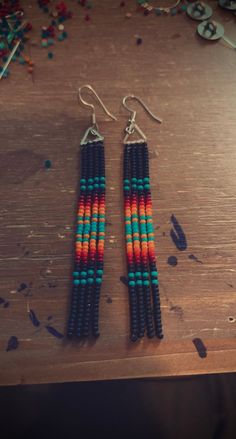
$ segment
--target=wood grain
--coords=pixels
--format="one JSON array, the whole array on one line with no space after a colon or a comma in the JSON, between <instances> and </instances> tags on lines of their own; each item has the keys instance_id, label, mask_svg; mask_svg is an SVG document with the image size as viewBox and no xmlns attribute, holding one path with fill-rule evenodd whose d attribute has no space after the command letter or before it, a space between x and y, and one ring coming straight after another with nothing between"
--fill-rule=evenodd
<instances>
[{"instance_id":1,"label":"wood grain","mask_svg":"<svg viewBox=\"0 0 236 439\"><path fill-rule=\"evenodd\" d=\"M9 307L0 306L0 385L106 379L169 376L236 371L236 212L236 95L235 76L236 60L234 51L222 42L213 44L200 40L195 33L196 23L182 15L174 17L143 16L135 12L135 2L127 2L126 8L119 8L119 1L94 2L90 23L84 20L84 12L74 1L68 2L76 15L66 25L68 40L55 44L53 60L47 60L47 51L39 47L30 47L35 66L34 83L22 66L12 64L10 79L1 82L1 128L0 179L1 183L0 270L0 297L9 302ZM101 338L95 342L73 343L53 337L45 328L48 323L64 334L67 316L72 258L74 213L76 204L79 161L79 141L89 122L89 113L77 104L76 89L85 82L93 85L108 107L118 118L118 122L110 122L98 107L97 112L100 131L105 134L107 185L107 225L104 280L101 299ZM165 337L162 342L145 340L135 344L129 343L129 316L127 291L120 279L126 272L124 245L122 185L121 178L123 131L128 117L121 105L121 98L130 92L140 96L164 121L161 126L156 124L134 103L138 111L137 121L148 136L158 262L160 275L162 311ZM170 237L172 213L176 216L186 234L188 246L185 252L177 250ZM38 39L40 26L47 24L46 16L33 5L26 13L34 25L34 38ZM235 18L217 9L215 15L225 26L227 36L236 39ZM200 358L191 340L201 337L207 349L207 358ZM13 335L19 338L18 350L6 352L8 340ZM38 328L33 326L28 313L28 309L33 309L41 324ZM178 263L174 268L167 264L170 255L177 256ZM52 169L46 170L43 164L46 159L52 160ZM135 37L137 33L144 41L137 47ZM130 20L123 18L127 10L133 12ZM199 261L192 259L193 254Z\"/></svg>"}]
</instances>

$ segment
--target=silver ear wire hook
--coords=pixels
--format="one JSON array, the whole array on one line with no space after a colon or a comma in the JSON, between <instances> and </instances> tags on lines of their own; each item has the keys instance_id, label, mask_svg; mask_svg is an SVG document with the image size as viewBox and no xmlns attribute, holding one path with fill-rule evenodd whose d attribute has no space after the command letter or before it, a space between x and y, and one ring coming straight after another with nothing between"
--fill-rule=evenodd
<instances>
[{"instance_id":1,"label":"silver ear wire hook","mask_svg":"<svg viewBox=\"0 0 236 439\"><path fill-rule=\"evenodd\" d=\"M140 141L146 141L147 139L145 135L139 127L135 122L137 111L134 110L129 107L126 102L129 99L133 99L139 102L139 103L145 110L156 122L161 123L162 123L162 119L161 119L155 115L151 111L143 101L138 97L134 95L128 95L124 97L122 102L125 109L129 111L131 115L128 121L128 124L125 130L126 134L124 139L124 143L126 143L130 135L137 131L138 133L141 137Z\"/></svg>"},{"instance_id":2,"label":"silver ear wire hook","mask_svg":"<svg viewBox=\"0 0 236 439\"><path fill-rule=\"evenodd\" d=\"M101 135L98 130L98 126L96 121L96 117L95 108L93 104L87 102L82 98L82 94L81 93L83 89L86 89L93 93L93 94L103 109L106 114L113 120L118 120L115 116L111 114L93 88L89 85L82 85L78 90L78 99L83 105L92 109L92 126L87 129L81 141L81 145L84 145L88 140L89 135L91 134L96 137L92 140L95 141L102 140L104 139Z\"/></svg>"},{"instance_id":3,"label":"silver ear wire hook","mask_svg":"<svg viewBox=\"0 0 236 439\"><path fill-rule=\"evenodd\" d=\"M92 87L93 86L87 85L82 85L78 90L78 97L82 104L92 109L93 113L92 114L92 123L97 126L96 122L96 118L95 109L94 105L85 101L82 97L81 93L83 89L87 89L91 91L103 109L104 111L111 119L116 120L118 119L113 115L111 114L102 101L98 95Z\"/></svg>"}]
</instances>

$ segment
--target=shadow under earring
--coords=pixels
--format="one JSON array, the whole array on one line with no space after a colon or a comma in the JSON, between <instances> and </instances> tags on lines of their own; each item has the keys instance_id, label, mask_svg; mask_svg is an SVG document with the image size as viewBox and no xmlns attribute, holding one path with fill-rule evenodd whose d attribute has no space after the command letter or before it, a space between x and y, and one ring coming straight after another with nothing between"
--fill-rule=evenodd
<instances>
[{"instance_id":1,"label":"shadow under earring","mask_svg":"<svg viewBox=\"0 0 236 439\"><path fill-rule=\"evenodd\" d=\"M106 108L96 93L91 86L85 85L79 89L79 98L82 103L93 110L92 119L92 126L87 129L81 141L81 166L80 193L78 203L76 232L75 237L75 246L73 280L71 296L70 311L68 322L67 333L69 338L74 336L81 337L87 337L92 334L95 338L99 336L99 307L100 293L103 275L105 234L105 162L103 138L99 132L96 121L94 105L87 103L81 96L82 89L86 88L92 92L104 110L112 119L117 120Z\"/></svg>"},{"instance_id":2,"label":"shadow under earring","mask_svg":"<svg viewBox=\"0 0 236 439\"><path fill-rule=\"evenodd\" d=\"M155 334L159 338L163 338L160 303L158 273L156 263L153 222L152 215L152 203L150 187L149 164L148 149L145 136L138 126L135 122L136 112L129 108L126 103L127 99L136 99L152 117L156 122L161 122L145 105L141 100L135 96L126 96L123 100L123 106L133 114L129 119L124 142L124 182L125 227L129 295L130 305L130 323L131 340L135 341L145 335L145 331L147 331L147 337L152 338ZM140 139L136 141L129 141L129 136L135 132L138 134Z\"/></svg>"}]
</instances>

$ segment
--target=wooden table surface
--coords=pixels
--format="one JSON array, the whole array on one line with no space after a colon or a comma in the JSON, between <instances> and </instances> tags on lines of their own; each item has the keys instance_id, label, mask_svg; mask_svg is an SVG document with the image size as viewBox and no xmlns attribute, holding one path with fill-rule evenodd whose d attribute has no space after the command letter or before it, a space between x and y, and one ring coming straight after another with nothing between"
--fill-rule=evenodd
<instances>
[{"instance_id":1,"label":"wooden table surface","mask_svg":"<svg viewBox=\"0 0 236 439\"><path fill-rule=\"evenodd\" d=\"M0 230L0 297L4 300L0 306L0 384L18 384L186 375L236 371L236 82L235 78L236 54L225 42L212 43L201 40L195 33L197 23L184 15L156 17L135 12L135 1L128 1L122 9L119 0L94 1L90 21L83 20L86 13L75 1L67 2L76 15L66 23L69 38L53 47L54 59L47 60L47 49L31 46L31 55L35 63L34 82L23 66L12 64L10 78L0 82L1 122L1 145L0 176L1 183ZM52 336L45 327L50 325L61 333L65 332L70 291L73 241L73 229L79 173L79 142L90 121L90 112L77 104L77 87L87 83L91 84L117 118L117 122L110 121L96 106L100 131L105 135L107 184L107 222L104 281L102 286L100 323L101 335L97 341L72 342ZM122 140L127 114L121 105L122 98L131 92L142 98L163 121L161 126L152 121L138 105L132 104L138 111L137 121L148 137L157 253L160 276L160 293L165 337L163 341L143 339L135 344L129 341L129 314L127 289L119 278L126 275L123 220L122 167ZM25 1L27 18L34 24L33 38L39 42L40 26L48 24L48 19L33 2L31 7ZM186 236L188 248L180 252L171 238L172 214L176 217ZM225 25L226 35L236 41L235 17L219 9L214 1L215 16ZM192 341L198 337L207 349L203 359ZM11 336L18 337L18 349L6 351ZM41 325L35 327L29 317L29 309L33 310ZM177 257L177 266L171 266L167 261L170 256ZM44 163L49 158L53 166L46 171ZM143 41L141 45L136 44L137 34ZM126 11L133 13L130 19L125 18Z\"/></svg>"}]
</instances>

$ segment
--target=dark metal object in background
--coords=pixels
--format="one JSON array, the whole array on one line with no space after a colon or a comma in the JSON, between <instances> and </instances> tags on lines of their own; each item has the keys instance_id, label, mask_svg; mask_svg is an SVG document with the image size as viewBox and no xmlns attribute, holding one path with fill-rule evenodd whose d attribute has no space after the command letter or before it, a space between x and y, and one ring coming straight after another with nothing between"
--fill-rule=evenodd
<instances>
[{"instance_id":1,"label":"dark metal object in background","mask_svg":"<svg viewBox=\"0 0 236 439\"><path fill-rule=\"evenodd\" d=\"M209 40L216 40L222 38L224 34L224 27L219 23L215 21L208 21L206 20L199 24L197 28L198 34L203 38Z\"/></svg>"},{"instance_id":2,"label":"dark metal object in background","mask_svg":"<svg viewBox=\"0 0 236 439\"><path fill-rule=\"evenodd\" d=\"M190 3L187 8L187 15L191 18L195 20L205 20L211 17L213 12L211 7L205 3L199 1L199 2Z\"/></svg>"},{"instance_id":3,"label":"dark metal object in background","mask_svg":"<svg viewBox=\"0 0 236 439\"><path fill-rule=\"evenodd\" d=\"M236 0L219 0L218 2L219 6L220 6L225 9L232 11L236 11Z\"/></svg>"},{"instance_id":4,"label":"dark metal object in background","mask_svg":"<svg viewBox=\"0 0 236 439\"><path fill-rule=\"evenodd\" d=\"M209 21L205 21L200 23L197 28L197 31L200 36L205 39L214 41L222 38L228 44L234 49L236 49L236 43L235 43L230 39L226 36L224 34L224 28L222 24L212 20L213 21Z\"/></svg>"}]
</instances>

